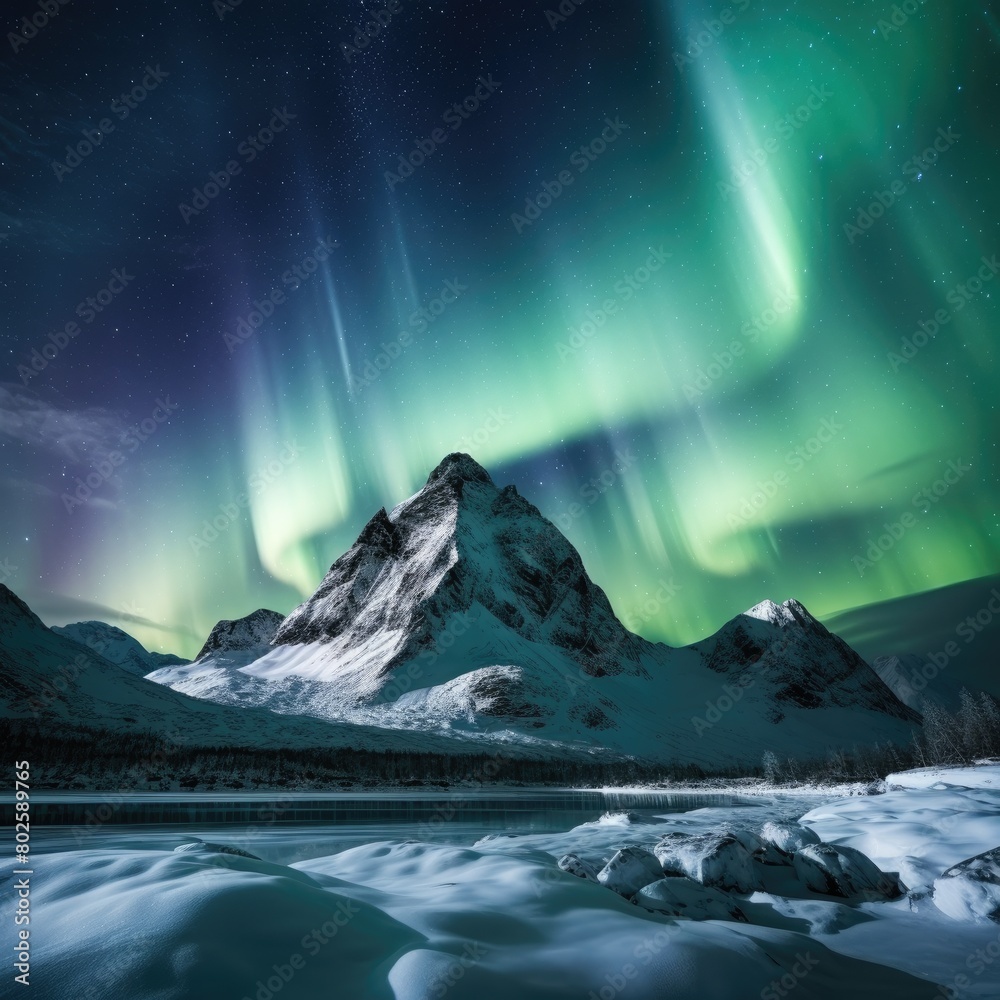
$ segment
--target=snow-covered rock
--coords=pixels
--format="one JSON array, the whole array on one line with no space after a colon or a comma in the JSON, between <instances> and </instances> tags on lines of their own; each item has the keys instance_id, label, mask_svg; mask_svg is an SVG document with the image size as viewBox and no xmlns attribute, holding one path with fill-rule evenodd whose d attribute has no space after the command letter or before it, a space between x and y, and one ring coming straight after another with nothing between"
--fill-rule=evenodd
<instances>
[{"instance_id":1,"label":"snow-covered rock","mask_svg":"<svg viewBox=\"0 0 1000 1000\"><path fill-rule=\"evenodd\" d=\"M990 921L1000 923L1000 847L953 865L934 882L934 902L940 910L955 919L982 922Z\"/></svg>"},{"instance_id":2,"label":"snow-covered rock","mask_svg":"<svg viewBox=\"0 0 1000 1000\"><path fill-rule=\"evenodd\" d=\"M650 883L664 877L663 869L656 857L648 851L639 847L627 847L618 851L597 875L598 882L623 896L630 897Z\"/></svg>"},{"instance_id":3,"label":"snow-covered rock","mask_svg":"<svg viewBox=\"0 0 1000 1000\"><path fill-rule=\"evenodd\" d=\"M786 864L792 864L791 859L796 852L807 845L820 843L820 838L809 828L798 824L769 821L762 825L760 836L763 841L775 849L780 857L784 859Z\"/></svg>"},{"instance_id":4,"label":"snow-covered rock","mask_svg":"<svg viewBox=\"0 0 1000 1000\"><path fill-rule=\"evenodd\" d=\"M806 845L795 852L793 863L796 875L809 889L815 892L852 899L878 900L899 898L905 891L894 874L882 872L872 861L859 851L848 846L819 843Z\"/></svg>"},{"instance_id":5,"label":"snow-covered rock","mask_svg":"<svg viewBox=\"0 0 1000 1000\"><path fill-rule=\"evenodd\" d=\"M726 825L721 832L737 840L751 856L755 860L765 865L774 866L787 864L787 859L773 844L766 841L756 832L746 827Z\"/></svg>"},{"instance_id":6,"label":"snow-covered rock","mask_svg":"<svg viewBox=\"0 0 1000 1000\"><path fill-rule=\"evenodd\" d=\"M673 833L665 836L654 848L654 853L666 875L685 875L703 885L741 893L749 893L760 887L759 878L755 871L752 857L745 848L735 837L723 834L709 834L694 836L681 833Z\"/></svg>"},{"instance_id":7,"label":"snow-covered rock","mask_svg":"<svg viewBox=\"0 0 1000 1000\"><path fill-rule=\"evenodd\" d=\"M650 910L671 916L684 917L694 920L727 920L747 922L747 918L735 901L719 890L704 885L684 876L674 876L660 879L645 886L632 897L633 902Z\"/></svg>"},{"instance_id":8,"label":"snow-covered rock","mask_svg":"<svg viewBox=\"0 0 1000 1000\"><path fill-rule=\"evenodd\" d=\"M599 881L597 869L592 865L574 854L569 854L560 858L558 862L559 869L580 878L597 883Z\"/></svg>"},{"instance_id":9,"label":"snow-covered rock","mask_svg":"<svg viewBox=\"0 0 1000 1000\"><path fill-rule=\"evenodd\" d=\"M992 922L1000 923L1000 882L985 880L971 873L964 873L957 876L939 879L934 882L933 900L937 908L951 918L979 923Z\"/></svg>"}]
</instances>

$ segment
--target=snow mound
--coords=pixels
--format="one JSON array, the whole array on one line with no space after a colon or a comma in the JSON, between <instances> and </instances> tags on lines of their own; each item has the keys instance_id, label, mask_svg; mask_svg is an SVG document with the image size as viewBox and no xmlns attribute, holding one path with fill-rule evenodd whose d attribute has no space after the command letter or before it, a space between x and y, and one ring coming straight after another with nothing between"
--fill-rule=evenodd
<instances>
[{"instance_id":1,"label":"snow mound","mask_svg":"<svg viewBox=\"0 0 1000 1000\"><path fill-rule=\"evenodd\" d=\"M850 847L819 843L806 845L795 853L793 863L796 875L811 890L819 893L853 899L878 900L899 898L904 892L896 876L881 871L872 861L859 851Z\"/></svg>"},{"instance_id":2,"label":"snow mound","mask_svg":"<svg viewBox=\"0 0 1000 1000\"><path fill-rule=\"evenodd\" d=\"M1000 790L1000 763L967 767L938 767L915 769L888 775L885 780L887 787L892 790L909 788L914 789L937 788L943 790L949 788L990 788Z\"/></svg>"},{"instance_id":3,"label":"snow mound","mask_svg":"<svg viewBox=\"0 0 1000 1000\"><path fill-rule=\"evenodd\" d=\"M727 920L747 923L747 917L735 902L723 892L703 885L689 878L681 876L663 878L644 887L633 896L633 902L650 910L667 915L695 920Z\"/></svg>"}]
</instances>

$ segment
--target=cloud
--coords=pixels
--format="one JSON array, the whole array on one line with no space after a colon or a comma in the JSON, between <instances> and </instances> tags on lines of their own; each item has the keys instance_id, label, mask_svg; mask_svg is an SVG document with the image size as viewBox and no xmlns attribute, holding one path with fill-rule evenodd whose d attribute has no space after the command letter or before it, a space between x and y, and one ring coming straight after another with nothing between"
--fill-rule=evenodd
<instances>
[{"instance_id":1,"label":"cloud","mask_svg":"<svg viewBox=\"0 0 1000 1000\"><path fill-rule=\"evenodd\" d=\"M141 608L134 611L112 607L96 602L61 594L49 593L33 593L28 601L33 610L45 620L65 620L70 621L97 620L112 623L138 625L151 629L187 638L202 639L190 627L154 621L141 614Z\"/></svg>"},{"instance_id":2,"label":"cloud","mask_svg":"<svg viewBox=\"0 0 1000 1000\"><path fill-rule=\"evenodd\" d=\"M119 447L126 428L120 416L100 408L90 408L79 410L64 408L41 399L31 393L8 384L0 384L0 436L16 441L34 449L54 454L69 462L89 465L102 460Z\"/></svg>"}]
</instances>

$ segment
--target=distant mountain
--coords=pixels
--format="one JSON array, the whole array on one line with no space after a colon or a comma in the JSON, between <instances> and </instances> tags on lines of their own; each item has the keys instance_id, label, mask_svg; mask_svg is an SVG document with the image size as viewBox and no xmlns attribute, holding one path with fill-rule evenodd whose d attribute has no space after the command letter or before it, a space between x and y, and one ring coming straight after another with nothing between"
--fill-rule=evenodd
<instances>
[{"instance_id":1,"label":"distant mountain","mask_svg":"<svg viewBox=\"0 0 1000 1000\"><path fill-rule=\"evenodd\" d=\"M189 661L179 656L148 651L133 637L121 629L101 621L87 621L62 626L54 626L52 631L87 646L136 676L142 676L161 667L183 664Z\"/></svg>"},{"instance_id":2,"label":"distant mountain","mask_svg":"<svg viewBox=\"0 0 1000 1000\"><path fill-rule=\"evenodd\" d=\"M903 708L896 693L872 671L862 657L842 639L828 630L797 601L787 600L781 606L767 600L727 623L715 635L691 647L703 654L707 667L734 680L751 668L755 679L765 681L774 701L770 714L771 721L780 722L788 710L825 707L850 709L865 706L902 720L912 719L911 713Z\"/></svg>"},{"instance_id":3,"label":"distant mountain","mask_svg":"<svg viewBox=\"0 0 1000 1000\"><path fill-rule=\"evenodd\" d=\"M420 734L395 733L389 738L384 732L360 725L334 725L314 719L281 717L260 709L240 709L191 697L137 676L85 645L45 626L23 601L5 586L0 584L0 717L17 720L32 720L41 739L47 732L64 737L68 727L156 734L172 742L196 747L211 746L258 748L352 747L375 750L389 748L442 753L455 751L455 741L436 741Z\"/></svg>"},{"instance_id":4,"label":"distant mountain","mask_svg":"<svg viewBox=\"0 0 1000 1000\"><path fill-rule=\"evenodd\" d=\"M911 705L926 697L955 708L962 687L1000 697L1000 674L996 669L1000 644L1000 575L992 575L845 611L826 618L826 624L849 642L880 674Z\"/></svg>"},{"instance_id":5,"label":"distant mountain","mask_svg":"<svg viewBox=\"0 0 1000 1000\"><path fill-rule=\"evenodd\" d=\"M624 629L603 591L588 577L578 553L560 531L511 485L498 489L485 469L467 455L452 454L432 471L423 489L390 512L381 509L363 529L354 545L334 563L314 594L288 616L275 631L272 647L252 663L207 661L151 675L183 691L232 704L265 706L281 713L311 715L525 746L548 740L589 753L603 747L652 759L719 764L758 762L764 749L800 757L826 754L827 748L886 739L907 743L916 719L851 648L795 602L760 604L702 642L681 650L649 642Z\"/></svg>"},{"instance_id":6,"label":"distant mountain","mask_svg":"<svg viewBox=\"0 0 1000 1000\"><path fill-rule=\"evenodd\" d=\"M247 651L267 647L271 642L278 628L284 620L284 616L277 612L264 609L259 609L238 620L221 620L214 627L205 643L197 655L196 660L211 654Z\"/></svg>"}]
</instances>

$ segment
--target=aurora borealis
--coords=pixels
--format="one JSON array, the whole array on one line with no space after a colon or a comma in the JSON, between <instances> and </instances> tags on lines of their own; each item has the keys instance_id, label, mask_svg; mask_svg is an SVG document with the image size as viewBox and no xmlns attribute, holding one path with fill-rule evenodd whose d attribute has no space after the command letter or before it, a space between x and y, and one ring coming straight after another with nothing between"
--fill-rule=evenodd
<instances>
[{"instance_id":1,"label":"aurora borealis","mask_svg":"<svg viewBox=\"0 0 1000 1000\"><path fill-rule=\"evenodd\" d=\"M21 22L42 9L25 1L6 19L0 161L4 371L0 376L0 576L51 624L97 616L121 625L151 647L193 655L214 623L265 606L285 613L308 594L377 508L405 500L449 450L469 451L501 483L511 483L562 527L626 624L652 639L690 643L765 597L799 599L819 616L1000 572L997 433L1000 218L1000 14L995 3L733 0L729 4L671 0L462 4L191 1L138 8L68 2L29 37Z\"/></svg>"}]
</instances>

